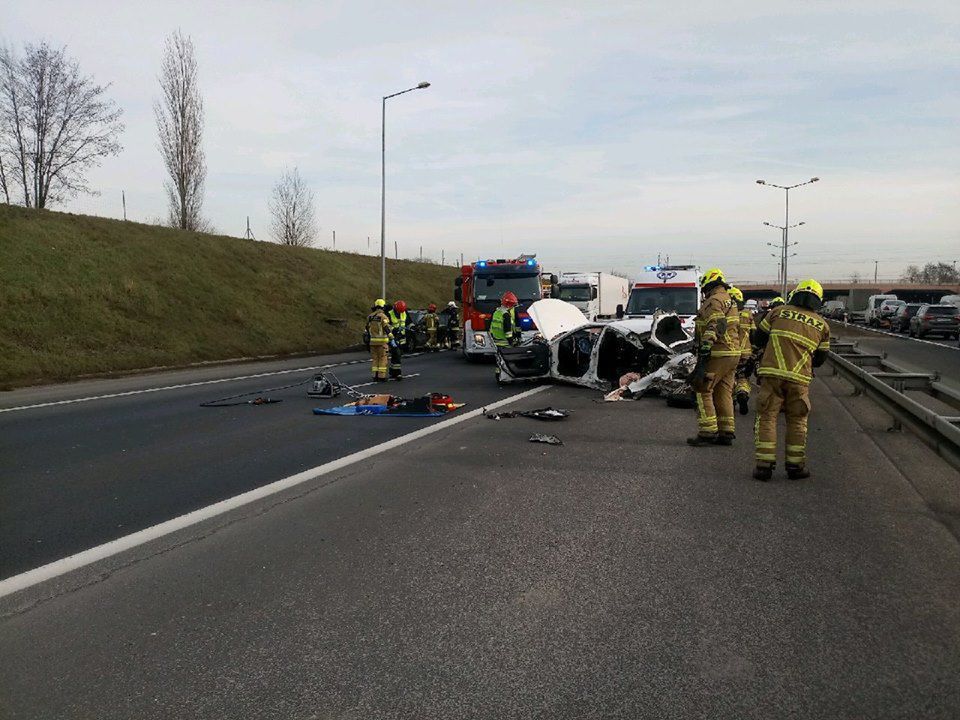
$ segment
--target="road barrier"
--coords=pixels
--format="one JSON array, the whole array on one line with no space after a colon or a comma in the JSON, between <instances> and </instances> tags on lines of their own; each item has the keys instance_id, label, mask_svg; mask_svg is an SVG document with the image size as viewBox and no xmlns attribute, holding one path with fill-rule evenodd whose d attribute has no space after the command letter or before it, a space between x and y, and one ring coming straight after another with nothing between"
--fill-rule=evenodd
<instances>
[{"instance_id":1,"label":"road barrier","mask_svg":"<svg viewBox=\"0 0 960 720\"><path fill-rule=\"evenodd\" d=\"M855 392L866 395L879 404L893 419L893 427L898 430L905 426L953 466L960 469L960 393L939 382L939 374L909 372L886 360L885 354L871 354L858 352L856 342L833 341L829 359L834 373L853 385ZM943 415L908 396L906 392L921 392L953 409L957 414Z\"/></svg>"}]
</instances>

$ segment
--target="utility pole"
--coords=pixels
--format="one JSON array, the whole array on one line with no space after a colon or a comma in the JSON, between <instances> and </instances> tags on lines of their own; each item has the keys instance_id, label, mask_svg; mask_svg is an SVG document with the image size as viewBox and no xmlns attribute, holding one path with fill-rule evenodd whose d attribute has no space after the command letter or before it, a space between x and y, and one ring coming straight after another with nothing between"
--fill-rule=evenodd
<instances>
[{"instance_id":1,"label":"utility pole","mask_svg":"<svg viewBox=\"0 0 960 720\"><path fill-rule=\"evenodd\" d=\"M370 248L370 236L367 236L367 245L368 251Z\"/></svg>"},{"instance_id":2,"label":"utility pole","mask_svg":"<svg viewBox=\"0 0 960 720\"><path fill-rule=\"evenodd\" d=\"M874 280L875 284L878 280L878 260L875 259L874 262L875 263Z\"/></svg>"},{"instance_id":3,"label":"utility pole","mask_svg":"<svg viewBox=\"0 0 960 720\"><path fill-rule=\"evenodd\" d=\"M122 198L123 214L123 218L125 222L127 220L127 216L125 198L125 191L122 190Z\"/></svg>"},{"instance_id":4,"label":"utility pole","mask_svg":"<svg viewBox=\"0 0 960 720\"><path fill-rule=\"evenodd\" d=\"M443 248L441 251L441 266L445 265L445 256Z\"/></svg>"},{"instance_id":5,"label":"utility pole","mask_svg":"<svg viewBox=\"0 0 960 720\"><path fill-rule=\"evenodd\" d=\"M423 260L423 256L422 245L420 245L419 248L419 260L422 264Z\"/></svg>"},{"instance_id":6,"label":"utility pole","mask_svg":"<svg viewBox=\"0 0 960 720\"><path fill-rule=\"evenodd\" d=\"M462 251L460 254L460 266L463 266L464 259Z\"/></svg>"},{"instance_id":7,"label":"utility pole","mask_svg":"<svg viewBox=\"0 0 960 720\"><path fill-rule=\"evenodd\" d=\"M332 229L332 234L333 250L336 250L336 231Z\"/></svg>"},{"instance_id":8,"label":"utility pole","mask_svg":"<svg viewBox=\"0 0 960 720\"><path fill-rule=\"evenodd\" d=\"M398 246L397 241L394 242L395 248L395 259L398 260Z\"/></svg>"}]
</instances>

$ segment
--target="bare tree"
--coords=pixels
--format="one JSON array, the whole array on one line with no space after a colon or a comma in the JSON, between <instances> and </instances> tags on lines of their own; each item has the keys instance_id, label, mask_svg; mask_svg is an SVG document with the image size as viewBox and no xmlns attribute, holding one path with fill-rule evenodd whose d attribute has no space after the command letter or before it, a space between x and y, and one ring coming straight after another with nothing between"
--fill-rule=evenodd
<instances>
[{"instance_id":1,"label":"bare tree","mask_svg":"<svg viewBox=\"0 0 960 720\"><path fill-rule=\"evenodd\" d=\"M317 233L317 227L314 208L314 195L301 177L297 168L285 170L273 189L269 207L272 218L271 231L276 240L282 244L296 246L307 246L311 245Z\"/></svg>"},{"instance_id":2,"label":"bare tree","mask_svg":"<svg viewBox=\"0 0 960 720\"><path fill-rule=\"evenodd\" d=\"M9 48L0 49L0 187L8 204L19 189L24 206L42 208L61 202L80 193L95 194L86 182L86 173L106 157L118 154L122 148L117 138L124 126L120 121L122 111L106 95L109 86L95 84L92 77L81 75L78 63L67 57L65 48L57 49L42 41L39 45L26 44L20 56Z\"/></svg>"},{"instance_id":3,"label":"bare tree","mask_svg":"<svg viewBox=\"0 0 960 720\"><path fill-rule=\"evenodd\" d=\"M901 280L914 283L933 284L948 284L960 282L960 275L954 267L949 264L941 262L935 263L926 263L922 269L915 265L909 265L901 276Z\"/></svg>"},{"instance_id":4,"label":"bare tree","mask_svg":"<svg viewBox=\"0 0 960 720\"><path fill-rule=\"evenodd\" d=\"M158 144L169 178L165 184L168 200L168 219L171 226L189 230L202 230L208 227L201 214L206 176L206 164L202 144L203 137L204 109L198 83L198 69L193 43L178 30L167 38L159 79L162 98L153 104L159 138Z\"/></svg>"}]
</instances>

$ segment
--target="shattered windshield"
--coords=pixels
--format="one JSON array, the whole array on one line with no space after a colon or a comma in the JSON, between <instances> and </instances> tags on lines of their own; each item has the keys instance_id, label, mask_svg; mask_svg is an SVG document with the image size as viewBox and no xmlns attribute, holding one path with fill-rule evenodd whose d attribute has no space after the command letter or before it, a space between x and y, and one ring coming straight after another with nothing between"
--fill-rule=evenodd
<instances>
[{"instance_id":1,"label":"shattered windshield","mask_svg":"<svg viewBox=\"0 0 960 720\"><path fill-rule=\"evenodd\" d=\"M626 311L627 315L639 315L652 314L656 311L675 312L680 315L694 315L697 311L697 287L646 287L644 288L634 288L631 292Z\"/></svg>"},{"instance_id":2,"label":"shattered windshield","mask_svg":"<svg viewBox=\"0 0 960 720\"><path fill-rule=\"evenodd\" d=\"M505 292L510 291L516 295L520 303L525 304L540 299L541 293L539 274L523 275L515 273L503 274L484 274L476 276L474 295L476 301L499 301Z\"/></svg>"},{"instance_id":3,"label":"shattered windshield","mask_svg":"<svg viewBox=\"0 0 960 720\"><path fill-rule=\"evenodd\" d=\"M561 285L559 289L558 299L570 302L585 301L590 301L592 297L590 285Z\"/></svg>"}]
</instances>

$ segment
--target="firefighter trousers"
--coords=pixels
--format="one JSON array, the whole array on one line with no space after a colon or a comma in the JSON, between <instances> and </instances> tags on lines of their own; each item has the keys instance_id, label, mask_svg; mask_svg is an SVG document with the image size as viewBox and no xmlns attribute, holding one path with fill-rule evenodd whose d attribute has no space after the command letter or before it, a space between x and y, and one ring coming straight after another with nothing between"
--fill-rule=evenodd
<instances>
[{"instance_id":1,"label":"firefighter trousers","mask_svg":"<svg viewBox=\"0 0 960 720\"><path fill-rule=\"evenodd\" d=\"M384 343L371 343L370 347L372 375L374 379L387 379L388 367L388 358L387 345Z\"/></svg>"},{"instance_id":2,"label":"firefighter trousers","mask_svg":"<svg viewBox=\"0 0 960 720\"><path fill-rule=\"evenodd\" d=\"M708 361L705 379L695 388L698 416L698 435L705 437L716 437L718 432L733 433L735 429L733 398L734 375L739 361L737 356L731 357L711 357Z\"/></svg>"},{"instance_id":3,"label":"firefighter trousers","mask_svg":"<svg viewBox=\"0 0 960 720\"><path fill-rule=\"evenodd\" d=\"M751 393L751 384L748 377L737 372L734 390L735 395L742 393L746 394L748 397Z\"/></svg>"},{"instance_id":4,"label":"firefighter trousers","mask_svg":"<svg viewBox=\"0 0 960 720\"><path fill-rule=\"evenodd\" d=\"M399 345L393 343L389 345L389 376L392 378L397 378L402 376L402 353Z\"/></svg>"},{"instance_id":5,"label":"firefighter trousers","mask_svg":"<svg viewBox=\"0 0 960 720\"><path fill-rule=\"evenodd\" d=\"M761 377L756 409L755 439L756 451L756 463L758 467L772 467L776 464L778 418L782 408L786 419L785 458L787 466L804 467L806 460L806 443L808 415L811 409L808 386L787 380L768 376Z\"/></svg>"},{"instance_id":6,"label":"firefighter trousers","mask_svg":"<svg viewBox=\"0 0 960 720\"><path fill-rule=\"evenodd\" d=\"M438 333L436 328L429 328L427 331L427 340L426 347L429 349L434 350L438 349L438 345L437 336Z\"/></svg>"}]
</instances>

